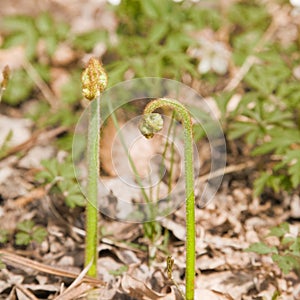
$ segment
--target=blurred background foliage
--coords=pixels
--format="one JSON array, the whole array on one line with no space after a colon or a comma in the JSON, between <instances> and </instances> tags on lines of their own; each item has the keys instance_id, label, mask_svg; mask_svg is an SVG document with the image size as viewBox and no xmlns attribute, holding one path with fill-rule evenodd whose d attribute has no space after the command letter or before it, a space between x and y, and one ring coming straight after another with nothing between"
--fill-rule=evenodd
<instances>
[{"instance_id":1,"label":"blurred background foliage","mask_svg":"<svg viewBox=\"0 0 300 300\"><path fill-rule=\"evenodd\" d=\"M239 161L254 160L259 174L255 173L254 194L258 196L267 191L273 190L277 193L299 189L300 177L300 83L300 67L299 8L293 6L287 1L266 1L266 5L262 5L262 1L220 1L122 0L117 6L107 2L101 4L100 15L104 20L98 28L74 32L71 25L49 12L40 12L37 16L23 15L5 15L1 21L1 51L9 51L22 47L25 57L21 66L13 69L11 79L3 97L3 105L20 108L33 99L43 99L47 101L36 101L32 109L24 110L26 115L34 120L37 128L61 125L72 126L76 123L83 108L81 102L80 73L88 55L100 56L108 72L110 86L127 79L142 77L153 77L169 78L181 81L195 89L205 97L210 97L215 102L225 135L228 140L230 152L235 146ZM226 88L241 67L246 65L250 57L254 61L235 88ZM71 151L71 130L68 135L63 135L57 145L65 150ZM50 88L49 100L37 85L37 80ZM52 84L59 70L63 79L58 87ZM195 126L195 137L204 138L200 126ZM82 202L75 190L75 202L66 202L71 206ZM292 22L285 21L285 14ZM44 176L46 183L51 176Z\"/></svg>"}]
</instances>

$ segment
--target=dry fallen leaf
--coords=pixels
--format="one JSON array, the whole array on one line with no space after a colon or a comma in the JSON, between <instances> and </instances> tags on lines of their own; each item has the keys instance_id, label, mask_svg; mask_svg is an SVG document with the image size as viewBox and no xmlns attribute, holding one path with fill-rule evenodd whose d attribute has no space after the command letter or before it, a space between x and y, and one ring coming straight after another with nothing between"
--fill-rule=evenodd
<instances>
[{"instance_id":1,"label":"dry fallen leaf","mask_svg":"<svg viewBox=\"0 0 300 300\"><path fill-rule=\"evenodd\" d=\"M185 241L186 239L186 232L185 225L182 223L175 222L172 220L168 218L163 218L160 222L164 228L168 229L169 230L173 233L175 237L182 241Z\"/></svg>"},{"instance_id":2,"label":"dry fallen leaf","mask_svg":"<svg viewBox=\"0 0 300 300\"><path fill-rule=\"evenodd\" d=\"M136 279L131 276L126 274L122 279L121 285L124 292L131 296L141 300L176 300L176 297L173 288L171 294L167 294L165 295L155 292L144 283L143 282Z\"/></svg>"},{"instance_id":3,"label":"dry fallen leaf","mask_svg":"<svg viewBox=\"0 0 300 300\"><path fill-rule=\"evenodd\" d=\"M215 291L211 290L203 289L196 289L195 292L195 299L220 300L233 300L233 299L230 295Z\"/></svg>"},{"instance_id":4,"label":"dry fallen leaf","mask_svg":"<svg viewBox=\"0 0 300 300\"><path fill-rule=\"evenodd\" d=\"M247 272L243 272L237 271L235 274L231 271L221 271L217 272L212 272L209 274L202 274L200 277L200 281L197 285L206 290L214 291L215 293L219 292L228 293L234 299L242 299L243 295L247 294L249 290L254 288L253 278L253 274L248 274ZM204 297L203 299L210 299L209 297L207 298Z\"/></svg>"}]
</instances>

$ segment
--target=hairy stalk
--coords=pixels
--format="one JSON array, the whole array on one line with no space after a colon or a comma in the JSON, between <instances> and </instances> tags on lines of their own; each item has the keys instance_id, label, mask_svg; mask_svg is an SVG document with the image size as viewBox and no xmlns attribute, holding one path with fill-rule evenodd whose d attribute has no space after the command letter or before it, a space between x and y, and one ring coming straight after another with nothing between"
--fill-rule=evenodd
<instances>
[{"instance_id":1,"label":"hairy stalk","mask_svg":"<svg viewBox=\"0 0 300 300\"><path fill-rule=\"evenodd\" d=\"M82 74L82 88L83 94L87 99L91 101L89 108L89 120L87 149L88 171L87 193L86 214L86 230L85 253L85 267L90 266L87 274L93 277L97 277L97 249L99 237L98 236L98 179L100 167L99 155L100 143L100 93L103 91L107 84L107 76L100 62L94 58L91 58L87 67Z\"/></svg>"},{"instance_id":2,"label":"hairy stalk","mask_svg":"<svg viewBox=\"0 0 300 300\"><path fill-rule=\"evenodd\" d=\"M89 111L89 121L87 149L88 161L88 170L87 193L86 216L86 229L85 262L85 267L92 261L88 274L93 277L97 277L97 256L98 234L98 188L99 160L99 156L100 128L100 97L98 97L90 104Z\"/></svg>"},{"instance_id":3,"label":"hairy stalk","mask_svg":"<svg viewBox=\"0 0 300 300\"><path fill-rule=\"evenodd\" d=\"M181 119L184 129L184 148L185 178L186 200L186 300L194 300L195 261L195 209L194 182L193 159L193 144L192 125L190 113L188 111L181 103L176 100L165 98L160 98L149 102L144 111L143 118L140 124L140 132L147 138L152 138L154 134L161 130L163 126L161 117L158 113L152 113L159 108L164 107L168 107L174 109L178 114Z\"/></svg>"}]
</instances>

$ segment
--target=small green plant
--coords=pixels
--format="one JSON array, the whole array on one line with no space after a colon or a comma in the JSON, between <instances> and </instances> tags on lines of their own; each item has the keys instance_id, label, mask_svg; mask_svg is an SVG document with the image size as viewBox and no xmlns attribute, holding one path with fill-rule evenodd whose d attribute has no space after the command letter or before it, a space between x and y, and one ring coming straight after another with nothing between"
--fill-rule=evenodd
<instances>
[{"instance_id":1,"label":"small green plant","mask_svg":"<svg viewBox=\"0 0 300 300\"><path fill-rule=\"evenodd\" d=\"M115 84L124 79L124 75L129 69L138 77L152 76L156 77L177 78L183 74L188 73L195 77L199 77L199 73L195 69L191 56L187 54L187 49L197 43L196 39L191 36L196 31L206 27L209 23L214 30L218 30L222 23L222 18L217 9L212 9L188 1L177 3L171 0L159 1L161 0L147 0L149 1L138 0L132 1L128 0L124 0L117 6L113 7L118 22L117 26L118 44L110 44L108 41L108 52L115 56L116 60L108 64L107 69L110 75L110 84Z\"/></svg>"},{"instance_id":2,"label":"small green plant","mask_svg":"<svg viewBox=\"0 0 300 300\"><path fill-rule=\"evenodd\" d=\"M128 270L128 266L126 265L124 265L119 268L115 270L110 270L109 273L110 274L114 276L119 276L121 275Z\"/></svg>"},{"instance_id":3,"label":"small green plant","mask_svg":"<svg viewBox=\"0 0 300 300\"><path fill-rule=\"evenodd\" d=\"M15 106L19 104L28 98L33 92L35 88L35 82L29 77L25 70L19 69L12 72L11 77L7 86L7 89L3 97L3 101L10 105ZM37 73L47 84L50 80L49 66L34 63L33 66Z\"/></svg>"},{"instance_id":4,"label":"small green plant","mask_svg":"<svg viewBox=\"0 0 300 300\"><path fill-rule=\"evenodd\" d=\"M139 127L142 134L147 138L152 138L154 134L161 130L163 126L163 120L160 114L152 112L162 107L168 107L174 109L176 113L178 113L179 117L182 122L184 129L184 147L185 177L186 199L186 300L194 300L195 261L195 210L194 181L193 158L193 134L191 118L189 111L179 102L176 100L164 98L159 98L148 103L148 104L144 110L143 117Z\"/></svg>"},{"instance_id":5,"label":"small green plant","mask_svg":"<svg viewBox=\"0 0 300 300\"><path fill-rule=\"evenodd\" d=\"M226 15L226 19L233 28L228 34L232 55L232 62L237 66L249 67L243 75L237 88L225 88L222 93L218 92L215 96L216 101L222 114L222 122L224 126L224 131L229 140L238 140L244 146L238 147L246 155L250 154L249 160L255 159L260 175L254 182L254 195L259 196L266 191L273 190L275 193L297 189L300 183L299 169L300 159L299 147L300 143L299 128L299 98L300 92L299 77L295 76L294 70L299 64L299 59L295 55L299 50L299 43L292 39L280 42L272 31L277 32L278 28L274 23L275 17L266 6L261 6L257 1L240 1L229 6ZM284 1L280 1L283 7L289 4ZM253 64L248 62L253 58Z\"/></svg>"},{"instance_id":6,"label":"small green plant","mask_svg":"<svg viewBox=\"0 0 300 300\"><path fill-rule=\"evenodd\" d=\"M1 20L1 27L4 31L4 36L1 48L8 49L21 45L25 47L25 53L26 57L40 77L48 84L50 80L50 69L47 64L37 63L37 56L39 52L37 50L39 42L43 42L45 46L45 51L49 58L52 57L59 43L67 39L69 30L69 26L65 23L55 21L49 13L45 12L34 18L25 15L7 16ZM2 100L11 105L18 105L29 97L33 92L35 88L35 83L33 79L29 77L25 69L18 69L13 72L5 94Z\"/></svg>"},{"instance_id":7,"label":"small green plant","mask_svg":"<svg viewBox=\"0 0 300 300\"><path fill-rule=\"evenodd\" d=\"M288 223L283 223L278 226L271 228L268 236L270 236L278 238L280 242L278 246L272 246L265 242L260 242L252 244L246 251L250 252L254 252L262 255L271 254L272 256L272 260L277 264L284 274L288 274L291 270L295 270L298 274L300 271L300 236L295 237L290 234L290 229Z\"/></svg>"},{"instance_id":8,"label":"small green plant","mask_svg":"<svg viewBox=\"0 0 300 300\"><path fill-rule=\"evenodd\" d=\"M2 29L6 32L2 48L9 48L18 45L25 45L25 49L27 57L30 60L34 59L37 55L38 51L37 52L38 42L42 39L46 47L47 54L51 56L54 54L59 42L67 39L69 32L69 25L63 22L59 22L53 19L49 13L45 12L36 17L32 17L24 15L8 16L4 17L1 22Z\"/></svg>"},{"instance_id":9,"label":"small green plant","mask_svg":"<svg viewBox=\"0 0 300 300\"><path fill-rule=\"evenodd\" d=\"M84 206L84 198L81 192L79 187L76 183L76 180L72 163L70 159L66 159L64 162L60 163L55 159L50 159L42 162L43 167L44 165L44 170L40 171L36 176L36 179L46 184L50 184L51 190L50 188L51 193L61 194L64 198L67 205L71 208L78 206Z\"/></svg>"},{"instance_id":10,"label":"small green plant","mask_svg":"<svg viewBox=\"0 0 300 300\"><path fill-rule=\"evenodd\" d=\"M35 225L34 221L30 220L25 220L24 222L18 223L17 228L18 231L15 236L15 241L16 245L21 246L26 246L33 242L42 243L47 236L47 230L41 226Z\"/></svg>"},{"instance_id":11,"label":"small green plant","mask_svg":"<svg viewBox=\"0 0 300 300\"><path fill-rule=\"evenodd\" d=\"M82 91L85 98L91 101L89 108L89 118L87 154L88 166L87 198L86 209L86 228L85 261L85 267L90 266L87 274L93 277L97 277L97 261L98 229L98 178L100 167L99 157L100 137L100 93L104 90L107 85L107 76L100 62L96 58L91 58L86 68L82 74Z\"/></svg>"},{"instance_id":12,"label":"small green plant","mask_svg":"<svg viewBox=\"0 0 300 300\"><path fill-rule=\"evenodd\" d=\"M8 241L8 237L9 233L8 231L4 229L0 229L0 244L4 244Z\"/></svg>"},{"instance_id":13,"label":"small green plant","mask_svg":"<svg viewBox=\"0 0 300 300\"><path fill-rule=\"evenodd\" d=\"M10 130L6 136L3 142L0 146L0 159L6 155L8 150L9 150L10 147L9 144L13 136L13 132Z\"/></svg>"}]
</instances>

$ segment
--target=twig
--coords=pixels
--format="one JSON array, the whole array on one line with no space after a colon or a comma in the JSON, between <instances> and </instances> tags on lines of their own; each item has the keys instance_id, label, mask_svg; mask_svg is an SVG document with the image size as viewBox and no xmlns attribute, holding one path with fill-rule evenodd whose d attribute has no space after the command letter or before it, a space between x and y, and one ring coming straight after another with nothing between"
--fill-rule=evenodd
<instances>
[{"instance_id":1,"label":"twig","mask_svg":"<svg viewBox=\"0 0 300 300\"><path fill-rule=\"evenodd\" d=\"M50 266L46 265L47 264L40 263L30 259L14 254L6 250L0 250L0 253L1 259L4 263L11 264L18 267L22 267L29 268L42 272L53 275L76 279L79 275L79 273L63 270L62 268ZM89 277L90 276L84 276L82 279L83 282L89 283L95 285L105 286L106 284L102 281L98 279Z\"/></svg>"},{"instance_id":2,"label":"twig","mask_svg":"<svg viewBox=\"0 0 300 300\"><path fill-rule=\"evenodd\" d=\"M56 97L49 87L41 77L36 70L28 60L25 60L23 63L23 67L28 74L31 79L32 79L43 95L52 108L56 108L58 104Z\"/></svg>"},{"instance_id":3,"label":"twig","mask_svg":"<svg viewBox=\"0 0 300 300\"><path fill-rule=\"evenodd\" d=\"M211 173L208 173L199 177L200 178L196 179L196 185L197 185L206 181L209 180L222 176L226 174L237 172L243 170L247 168L251 168L251 167L255 166L255 162L249 161L250 162L243 163L236 165L231 165L227 167L220 169L217 170Z\"/></svg>"},{"instance_id":4,"label":"twig","mask_svg":"<svg viewBox=\"0 0 300 300\"><path fill-rule=\"evenodd\" d=\"M80 299L87 299L85 298L81 298L82 297L88 292L92 292L92 293L96 290L90 291L94 288L90 284L84 283L81 282L81 283L77 285L71 289L55 298L55 300L68 300L79 299L79 297L80 295ZM98 299L98 297L96 295L94 299Z\"/></svg>"},{"instance_id":5,"label":"twig","mask_svg":"<svg viewBox=\"0 0 300 300\"><path fill-rule=\"evenodd\" d=\"M15 287L21 291L31 300L40 300L36 297L35 296L35 295L27 289L21 285L19 284L15 284Z\"/></svg>"},{"instance_id":6,"label":"twig","mask_svg":"<svg viewBox=\"0 0 300 300\"><path fill-rule=\"evenodd\" d=\"M56 300L65 298L66 293L67 294L78 285L80 284L90 268L92 264L92 260L90 263L90 264L85 267L80 273L77 277L72 283Z\"/></svg>"},{"instance_id":7,"label":"twig","mask_svg":"<svg viewBox=\"0 0 300 300\"><path fill-rule=\"evenodd\" d=\"M43 198L46 195L46 191L44 187L40 187L32 190L24 196L22 196L14 200L14 206L19 208L24 207L35 200Z\"/></svg>"}]
</instances>

